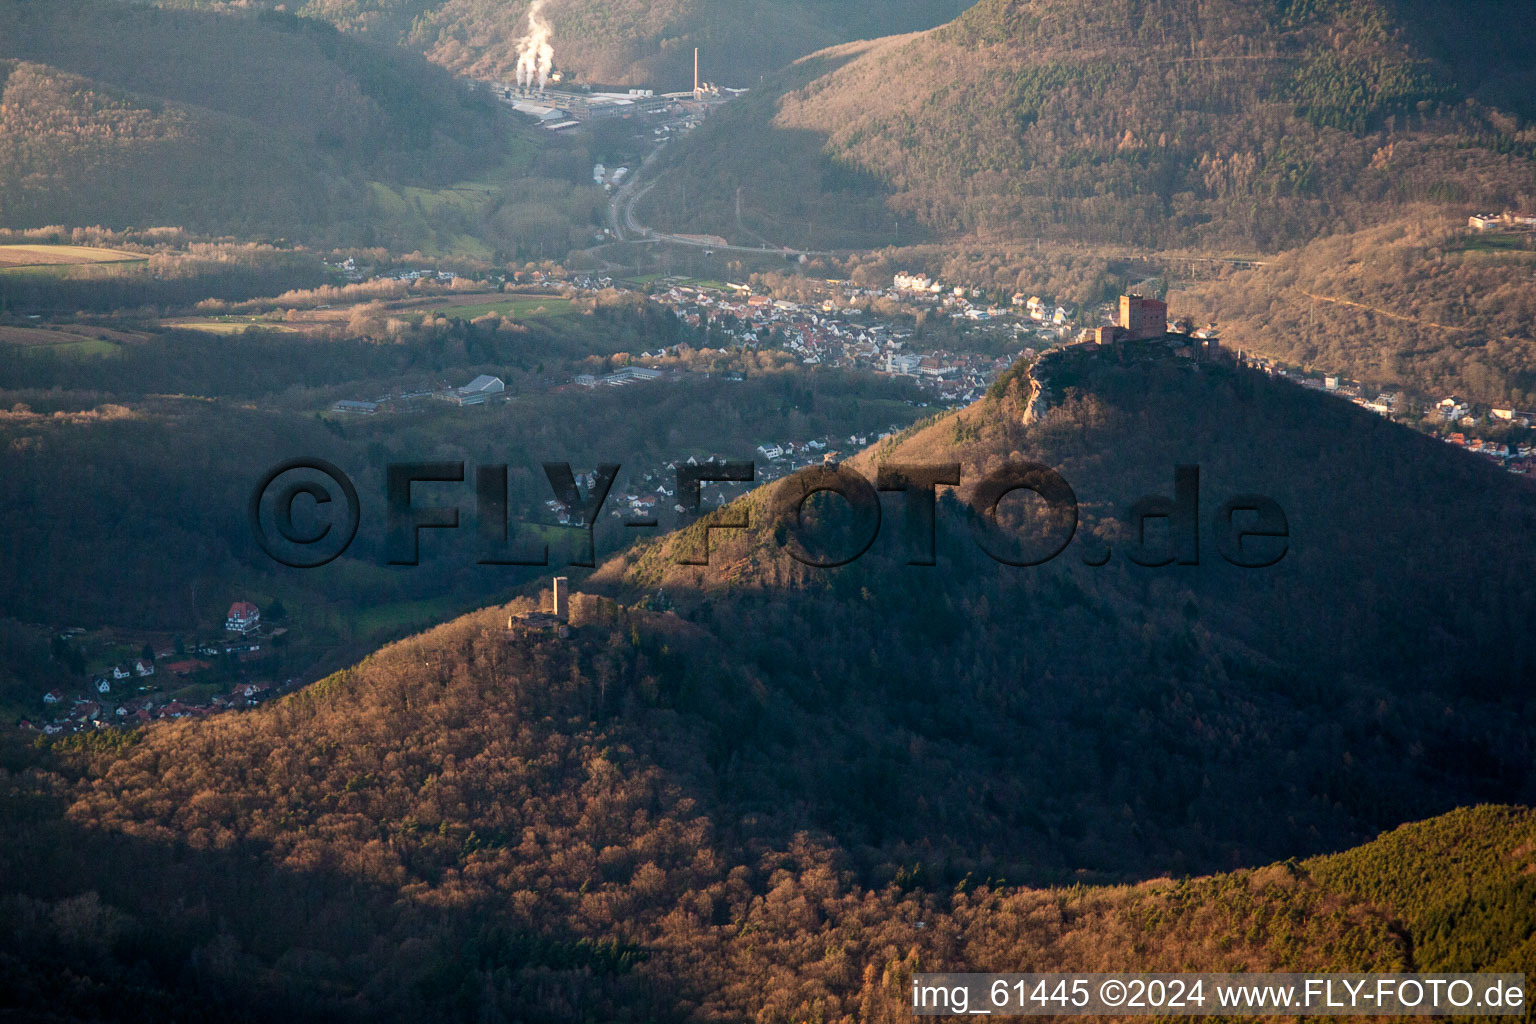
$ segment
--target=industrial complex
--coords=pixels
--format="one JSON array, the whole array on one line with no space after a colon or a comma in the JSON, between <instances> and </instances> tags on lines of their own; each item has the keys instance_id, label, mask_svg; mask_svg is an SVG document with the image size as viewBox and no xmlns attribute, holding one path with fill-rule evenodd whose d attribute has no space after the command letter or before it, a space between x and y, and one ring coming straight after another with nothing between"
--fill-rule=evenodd
<instances>
[{"instance_id":1,"label":"industrial complex","mask_svg":"<svg viewBox=\"0 0 1536 1024\"><path fill-rule=\"evenodd\" d=\"M648 88L627 88L623 91L594 90L561 85L559 72L553 72L542 78L521 76L517 82L487 81L481 83L518 112L538 119L544 127L557 131L591 121L642 114L675 113L705 114L710 107L746 90L724 89L698 79L698 51L694 56L694 88L690 91L660 93Z\"/></svg>"}]
</instances>

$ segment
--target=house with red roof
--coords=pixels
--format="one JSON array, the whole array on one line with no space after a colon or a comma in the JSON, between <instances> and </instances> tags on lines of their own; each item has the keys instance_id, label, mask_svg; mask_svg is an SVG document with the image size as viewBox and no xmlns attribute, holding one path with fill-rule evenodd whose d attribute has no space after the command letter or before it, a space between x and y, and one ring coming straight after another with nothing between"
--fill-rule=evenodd
<instances>
[{"instance_id":1,"label":"house with red roof","mask_svg":"<svg viewBox=\"0 0 1536 1024\"><path fill-rule=\"evenodd\" d=\"M239 601L232 604L229 609L226 618L225 630L233 632L248 633L256 628L260 620L260 612L255 605L247 601Z\"/></svg>"}]
</instances>

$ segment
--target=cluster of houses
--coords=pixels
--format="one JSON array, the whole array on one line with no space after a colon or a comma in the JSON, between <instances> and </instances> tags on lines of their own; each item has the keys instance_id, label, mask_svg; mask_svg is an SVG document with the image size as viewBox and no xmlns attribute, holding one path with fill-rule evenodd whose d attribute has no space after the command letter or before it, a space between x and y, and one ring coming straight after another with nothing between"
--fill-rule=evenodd
<instances>
[{"instance_id":1,"label":"cluster of houses","mask_svg":"<svg viewBox=\"0 0 1536 1024\"><path fill-rule=\"evenodd\" d=\"M952 317L983 321L1014 314L1014 332L1034 331L1041 351L1056 344L1118 345L1127 342L1153 342L1166 346L1173 355L1197 361L1235 359L1279 377L1344 398L1372 412L1418 426L1531 427L1536 424L1536 412L1495 406L1480 413L1454 395L1429 404L1398 391L1366 390L1364 385L1329 374L1303 374L1247 353L1225 351L1215 324L1199 327L1187 318L1170 316L1165 302L1131 292L1101 311L1104 322L1095 328L1079 328L1074 308L1020 292L1012 296L1009 310L972 301L982 297L976 289L949 286L922 273L900 272L885 293L842 283L845 302L880 294L947 310ZM913 378L919 385L934 389L939 399L952 405L972 402L997 375L1020 358L1036 356L1034 346L1000 358L910 349L912 332L829 298L815 306L753 294L747 286L731 285L734 294L724 295L705 289L676 286L650 295L693 326L718 326L746 346L761 347L774 337L803 363L861 368ZM1482 440L1456 431L1445 438L1447 442L1496 460L1515 473L1536 472L1532 445ZM1536 228L1536 218L1509 214L1473 216L1471 226L1481 230L1523 230ZM807 465L816 460L814 449L808 455L789 446L763 445L758 450L773 465L771 450ZM1414 415L1428 404L1429 412L1422 421Z\"/></svg>"},{"instance_id":2,"label":"cluster of houses","mask_svg":"<svg viewBox=\"0 0 1536 1024\"><path fill-rule=\"evenodd\" d=\"M1409 398L1403 391L1375 391L1357 382L1348 380L1333 374L1307 374L1266 358L1244 353L1242 360L1244 365L1264 371L1268 376L1288 381L1302 387L1327 393L1348 400L1361 407L1383 416L1392 417L1405 416L1409 410Z\"/></svg>"},{"instance_id":3,"label":"cluster of houses","mask_svg":"<svg viewBox=\"0 0 1536 1024\"><path fill-rule=\"evenodd\" d=\"M926 275L903 272L894 275L891 289L885 295L905 301L937 307L952 318L983 322L1008 318L1015 329L1033 329L1043 337L1052 337L1066 341L1072 334L1076 315L1075 307L1048 301L1037 295L1030 296L1023 292L1014 293L1007 307L983 301L983 293L979 289L963 286L949 286Z\"/></svg>"},{"instance_id":4,"label":"cluster of houses","mask_svg":"<svg viewBox=\"0 0 1536 1024\"><path fill-rule=\"evenodd\" d=\"M1452 395L1441 399L1432 407L1431 416L1447 424L1474 427L1485 421L1472 404ZM1528 428L1536 422L1536 412L1519 410L1512 407L1500 407L1494 406L1487 409L1486 421L1491 424L1500 424Z\"/></svg>"},{"instance_id":5,"label":"cluster of houses","mask_svg":"<svg viewBox=\"0 0 1536 1024\"><path fill-rule=\"evenodd\" d=\"M1433 401L1401 390L1381 391L1334 374L1308 374L1260 357L1245 355L1243 362L1274 377L1342 398L1370 411L1443 438L1449 444L1495 461L1510 472L1520 475L1536 474L1536 445L1468 436L1469 429L1529 428L1536 424L1536 412L1497 406L1482 408L1453 394Z\"/></svg>"},{"instance_id":6,"label":"cluster of houses","mask_svg":"<svg viewBox=\"0 0 1536 1024\"><path fill-rule=\"evenodd\" d=\"M242 682L234 685L229 692L215 694L203 702L188 702L176 698L160 701L149 695L132 697L117 703L92 699L83 695L67 697L59 690L49 691L44 700L60 713L40 726L24 718L20 724L21 729L51 736L117 726L134 726L162 719L201 718L227 710L253 707L276 694L278 688L268 682ZM298 682L291 678L284 686L284 691Z\"/></svg>"},{"instance_id":7,"label":"cluster of houses","mask_svg":"<svg viewBox=\"0 0 1536 1024\"><path fill-rule=\"evenodd\" d=\"M1070 337L1073 328L1063 325L1070 314L1059 306L1039 324L1016 314L1009 324L980 324L978 330L1006 330L1010 340L1027 332L1026 344L1002 356L915 348L912 328L845 304L858 298L891 294L839 282L845 289L842 303L829 299L816 303L798 303L754 293L745 284L719 289L678 284L650 292L648 298L694 328L711 328L743 348L784 350L808 367L818 365L907 377L935 401L952 406L973 402L1000 373L1022 356ZM505 382L484 374L463 387L385 395L371 400L345 399L332 404L332 412L353 417L413 408L424 397L462 406L478 405L505 395ZM655 380L666 375L659 363L677 350L678 346L640 353L635 362L607 374L577 373L569 381L582 388L621 387ZM953 316L985 320L1010 314L1009 310L971 305L965 289L956 289L935 300ZM611 280L586 280L587 286L611 286Z\"/></svg>"},{"instance_id":8,"label":"cluster of houses","mask_svg":"<svg viewBox=\"0 0 1536 1024\"><path fill-rule=\"evenodd\" d=\"M748 285L732 284L719 288L675 284L648 292L648 300L668 309L693 328L712 328L743 348L781 348L807 366L822 365L907 377L941 403L960 405L975 401L996 376L1019 358L1076 335L1073 309L1019 294L1008 308L982 302L976 289L945 286L922 275L898 274L891 289L863 288L847 281L827 281L838 296L804 304L754 293ZM975 323L973 330L999 333L1022 342L1018 350L1000 357L915 347L909 323L881 318L853 303L883 297L933 307L937 312ZM332 404L331 412L351 416L418 409L417 399L428 398L462 406L478 405L505 395L505 381L483 374L466 385L386 395L371 399L342 399ZM668 349L641 353L637 362L608 374L578 373L570 381L584 388L617 387L658 379L664 371L649 363L666 358ZM562 286L595 291L615 287L611 278L587 275L565 281ZM557 284L546 272L516 272L517 284Z\"/></svg>"},{"instance_id":9,"label":"cluster of houses","mask_svg":"<svg viewBox=\"0 0 1536 1024\"><path fill-rule=\"evenodd\" d=\"M457 274L451 271L441 270L408 269L389 275L392 279L407 282L412 282L420 280L434 280L445 283L451 282L457 278Z\"/></svg>"},{"instance_id":10,"label":"cluster of houses","mask_svg":"<svg viewBox=\"0 0 1536 1024\"><path fill-rule=\"evenodd\" d=\"M213 667L213 662L205 659L230 658L245 664L262 658L261 611L249 601L236 601L228 608L224 624L225 637L200 643L187 654L172 648L154 651L152 656L112 665L91 674L81 692L70 694L57 687L42 694L42 705L55 716L41 725L23 719L21 728L49 735L64 734L114 725L132 725L163 718L197 717L232 708L252 706L275 692L271 683L241 680L226 694L215 694L203 701L193 702L175 698L160 699L158 695Z\"/></svg>"},{"instance_id":11,"label":"cluster of houses","mask_svg":"<svg viewBox=\"0 0 1536 1024\"><path fill-rule=\"evenodd\" d=\"M455 272L443 270L413 268L380 274L373 272L372 268L365 270L358 265L356 258L350 256L342 260L324 260L325 265L351 283L357 283L371 278L399 280L405 282L412 282L420 280L433 280L444 283L453 282L458 276Z\"/></svg>"},{"instance_id":12,"label":"cluster of houses","mask_svg":"<svg viewBox=\"0 0 1536 1024\"><path fill-rule=\"evenodd\" d=\"M1067 326L1073 322L1074 310L1070 307L1058 304L1054 306L1038 296L1026 296L1021 292L1012 296L1012 306L1022 307L1029 318L1037 322L1044 323L1048 322L1056 326Z\"/></svg>"},{"instance_id":13,"label":"cluster of houses","mask_svg":"<svg viewBox=\"0 0 1536 1024\"><path fill-rule=\"evenodd\" d=\"M835 462L844 452L835 446L839 444L839 439L827 436L810 440L797 445L793 442L776 443L772 442L758 446L756 451L769 464L761 471L770 474L783 475L819 462ZM857 451L867 446L873 441L880 441L899 431L899 425L891 424L888 429L876 432L851 434L846 439L847 451Z\"/></svg>"},{"instance_id":14,"label":"cluster of houses","mask_svg":"<svg viewBox=\"0 0 1536 1024\"><path fill-rule=\"evenodd\" d=\"M695 328L711 327L742 347L757 349L778 348L792 355L803 365L836 367L907 377L942 403L957 405L976 400L995 377L1024 353L1025 348L1001 357L914 347L914 332L903 324L883 319L847 303L860 298L885 294L843 282L834 283L843 289L841 302L829 298L817 303L800 303L753 293L745 286L732 286L729 292L679 285L653 292L649 297ZM966 298L950 295L936 301L951 308L951 315L971 319L991 317L987 310L971 306ZM981 329L1006 329L1015 338L1022 323L1005 326L985 325Z\"/></svg>"},{"instance_id":15,"label":"cluster of houses","mask_svg":"<svg viewBox=\"0 0 1536 1024\"><path fill-rule=\"evenodd\" d=\"M1444 397L1434 404L1428 417L1429 421L1470 428L1481 426L1531 428L1536 422L1536 411L1524 411L1509 407L1490 407L1485 417L1477 412L1471 404L1454 395ZM1444 440L1452 445L1493 460L1512 473L1523 475L1536 473L1536 445L1471 437L1463 430L1449 432Z\"/></svg>"},{"instance_id":16,"label":"cluster of houses","mask_svg":"<svg viewBox=\"0 0 1536 1024\"><path fill-rule=\"evenodd\" d=\"M1525 444L1512 445L1506 442L1498 442L1476 438L1467 438L1463 432L1453 432L1446 437L1447 443L1463 448L1470 452L1486 455L1503 462L1507 460L1519 460L1514 464L1508 465L1511 471L1520 474L1530 472L1533 467L1526 462L1536 455L1536 446Z\"/></svg>"}]
</instances>

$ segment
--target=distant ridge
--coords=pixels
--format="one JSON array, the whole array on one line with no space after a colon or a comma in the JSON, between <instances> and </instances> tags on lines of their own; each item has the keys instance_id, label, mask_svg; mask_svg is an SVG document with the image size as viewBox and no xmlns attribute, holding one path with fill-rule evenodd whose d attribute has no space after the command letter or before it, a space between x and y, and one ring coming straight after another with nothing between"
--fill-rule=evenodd
<instances>
[{"instance_id":1,"label":"distant ridge","mask_svg":"<svg viewBox=\"0 0 1536 1024\"><path fill-rule=\"evenodd\" d=\"M367 179L448 184L499 158L493 131L494 111L473 103L451 77L416 57L346 38L325 24L278 13L219 15L88 0L37 3L0 1L0 227L27 228L53 224L123 226L175 225L206 232L364 241L370 196Z\"/></svg>"},{"instance_id":2,"label":"distant ridge","mask_svg":"<svg viewBox=\"0 0 1536 1024\"><path fill-rule=\"evenodd\" d=\"M749 4L734 0L560 0L544 5L543 15L551 25L555 64L570 82L642 85L671 90L691 87L692 47L700 47L704 80L731 87L756 86L759 78L814 50L846 40L931 27L960 14L971 0L885 0L877 5L855 0L762 0ZM240 8L285 8L391 45L399 45L425 53L434 62L462 74L505 80L513 79L521 39L527 31L527 0L258 0L241 0ZM231 10L230 0L156 0L166 6Z\"/></svg>"},{"instance_id":3,"label":"distant ridge","mask_svg":"<svg viewBox=\"0 0 1536 1024\"><path fill-rule=\"evenodd\" d=\"M1433 5L1387 0L983 0L952 23L924 33L835 47L803 59L674 150L662 182L647 196L648 214L661 224L731 233L738 188L747 227L783 243L816 247L885 244L926 236L1007 239L1038 237L1222 250L1279 250L1336 229L1372 224L1408 203L1495 207L1531 200L1536 135L1531 128L1532 27L1505 5L1478 2L1459 8L1453 25ZM1478 58L1479 52L1508 54L1500 63Z\"/></svg>"}]
</instances>

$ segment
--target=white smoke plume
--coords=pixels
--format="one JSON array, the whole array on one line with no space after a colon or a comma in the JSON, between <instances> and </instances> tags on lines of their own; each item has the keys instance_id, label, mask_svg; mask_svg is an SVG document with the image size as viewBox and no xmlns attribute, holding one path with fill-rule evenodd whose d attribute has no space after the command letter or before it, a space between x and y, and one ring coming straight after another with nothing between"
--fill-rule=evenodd
<instances>
[{"instance_id":1,"label":"white smoke plume","mask_svg":"<svg viewBox=\"0 0 1536 1024\"><path fill-rule=\"evenodd\" d=\"M516 70L518 87L531 88L536 84L541 91L545 88L553 65L553 49L550 41L551 27L541 14L543 0L534 0L528 11L529 28L527 34L518 41L519 51Z\"/></svg>"}]
</instances>

